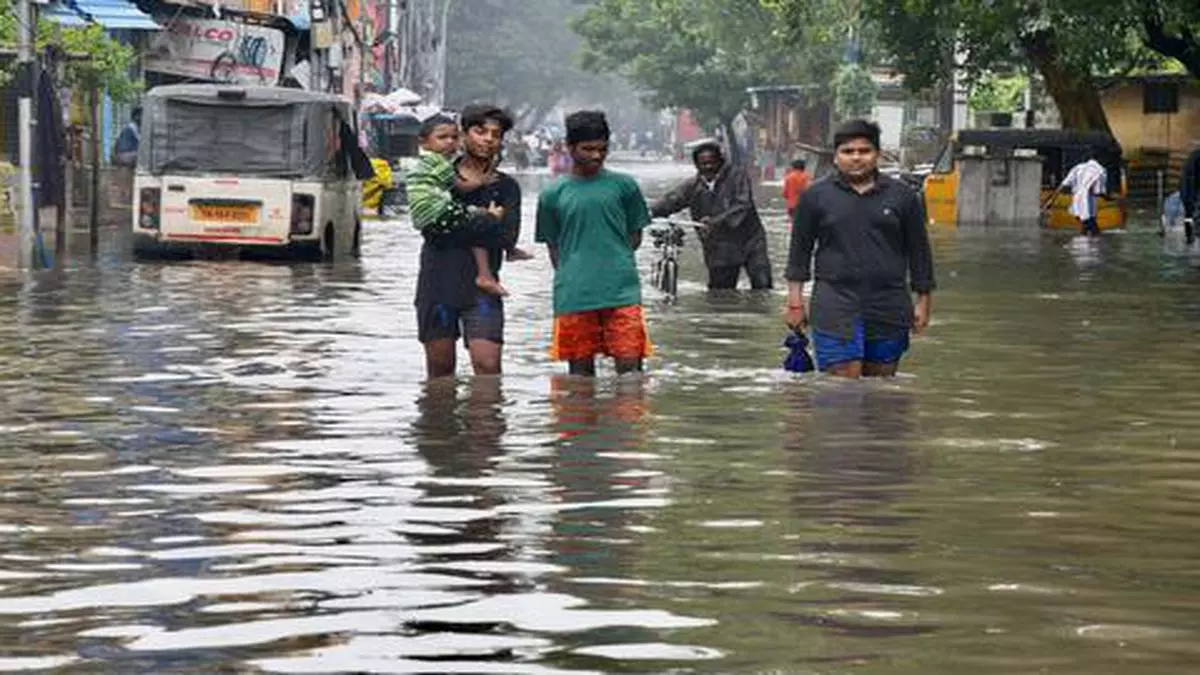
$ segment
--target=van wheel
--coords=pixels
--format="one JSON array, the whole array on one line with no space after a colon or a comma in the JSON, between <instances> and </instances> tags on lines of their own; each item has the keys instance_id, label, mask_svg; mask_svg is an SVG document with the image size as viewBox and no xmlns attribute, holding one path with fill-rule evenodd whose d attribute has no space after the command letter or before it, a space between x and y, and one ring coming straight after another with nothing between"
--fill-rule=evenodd
<instances>
[{"instance_id":1,"label":"van wheel","mask_svg":"<svg viewBox=\"0 0 1200 675\"><path fill-rule=\"evenodd\" d=\"M322 248L322 255L325 260L333 260L335 255L335 244L334 229L332 224L327 224L324 229L322 239L323 243Z\"/></svg>"},{"instance_id":2,"label":"van wheel","mask_svg":"<svg viewBox=\"0 0 1200 675\"><path fill-rule=\"evenodd\" d=\"M354 223L353 236L351 251L351 255L356 258L361 257L361 238L362 230L361 221L357 216Z\"/></svg>"}]
</instances>

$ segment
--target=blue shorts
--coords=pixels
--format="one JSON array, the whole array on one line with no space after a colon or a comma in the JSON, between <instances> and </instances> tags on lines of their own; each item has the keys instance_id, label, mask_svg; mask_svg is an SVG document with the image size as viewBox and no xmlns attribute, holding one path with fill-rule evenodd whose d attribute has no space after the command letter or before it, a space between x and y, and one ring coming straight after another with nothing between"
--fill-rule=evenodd
<instances>
[{"instance_id":1,"label":"blue shorts","mask_svg":"<svg viewBox=\"0 0 1200 675\"><path fill-rule=\"evenodd\" d=\"M433 341L447 339L457 340L461 336L468 342L475 339L503 344L504 339L505 317L503 302L501 298L480 293L476 297L473 305L461 308L452 305L432 303L421 303L416 306L419 341L424 344Z\"/></svg>"},{"instance_id":2,"label":"blue shorts","mask_svg":"<svg viewBox=\"0 0 1200 675\"><path fill-rule=\"evenodd\" d=\"M818 370L824 371L839 364L856 361L877 364L893 364L899 362L909 347L909 333L905 331L894 338L869 340L866 337L866 326L860 319L855 325L853 337L848 340L841 335L813 330L812 335Z\"/></svg>"}]
</instances>

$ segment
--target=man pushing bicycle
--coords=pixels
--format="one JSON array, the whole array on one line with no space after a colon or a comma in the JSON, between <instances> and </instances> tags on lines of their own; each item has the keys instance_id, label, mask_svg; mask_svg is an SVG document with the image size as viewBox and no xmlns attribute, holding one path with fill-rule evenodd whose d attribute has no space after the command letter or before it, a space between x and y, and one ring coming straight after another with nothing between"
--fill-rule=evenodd
<instances>
[{"instance_id":1,"label":"man pushing bicycle","mask_svg":"<svg viewBox=\"0 0 1200 675\"><path fill-rule=\"evenodd\" d=\"M702 241L705 263L709 270L709 290L735 289L742 269L746 270L753 290L772 289L772 275L765 232L755 205L751 181L745 170L727 163L720 145L711 141L697 146L693 152L693 161L697 169L697 175L683 182L651 206L651 214L658 219L689 208L691 219L707 226Z\"/></svg>"}]
</instances>

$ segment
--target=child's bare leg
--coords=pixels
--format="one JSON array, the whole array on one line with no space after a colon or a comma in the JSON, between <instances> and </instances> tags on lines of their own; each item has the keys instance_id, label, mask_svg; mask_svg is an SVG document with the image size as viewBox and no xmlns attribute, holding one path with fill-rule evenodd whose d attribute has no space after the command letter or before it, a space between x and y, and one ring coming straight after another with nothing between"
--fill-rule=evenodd
<instances>
[{"instance_id":1,"label":"child's bare leg","mask_svg":"<svg viewBox=\"0 0 1200 675\"><path fill-rule=\"evenodd\" d=\"M490 260L487 249L480 247L472 247L472 253L475 259L477 269L476 286L481 290L492 295L503 296L509 295L507 291L498 281L493 274L490 268Z\"/></svg>"},{"instance_id":2,"label":"child's bare leg","mask_svg":"<svg viewBox=\"0 0 1200 675\"><path fill-rule=\"evenodd\" d=\"M518 247L515 246L507 251L507 260L510 262L515 262L532 260L534 258L533 254Z\"/></svg>"}]
</instances>

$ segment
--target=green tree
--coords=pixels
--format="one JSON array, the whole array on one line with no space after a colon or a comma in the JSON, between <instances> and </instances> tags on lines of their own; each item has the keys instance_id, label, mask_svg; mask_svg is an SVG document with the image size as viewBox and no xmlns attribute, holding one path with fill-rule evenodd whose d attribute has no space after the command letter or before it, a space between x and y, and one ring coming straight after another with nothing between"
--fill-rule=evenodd
<instances>
[{"instance_id":1,"label":"green tree","mask_svg":"<svg viewBox=\"0 0 1200 675\"><path fill-rule=\"evenodd\" d=\"M843 120L871 115L877 96L877 87L868 70L859 64L845 64L838 70L833 82L835 109L838 117Z\"/></svg>"},{"instance_id":2,"label":"green tree","mask_svg":"<svg viewBox=\"0 0 1200 675\"><path fill-rule=\"evenodd\" d=\"M40 19L37 28L37 46L40 51L52 45L66 56L63 85L82 90L107 92L112 99L119 102L134 100L140 90L140 83L129 77L137 58L133 48L119 43L104 32L100 26L94 25L78 28L66 28ZM11 48L17 44L17 24L15 7L12 0L0 0L0 45ZM0 74L0 78L11 76L15 63L10 61L6 71Z\"/></svg>"},{"instance_id":3,"label":"green tree","mask_svg":"<svg viewBox=\"0 0 1200 675\"><path fill-rule=\"evenodd\" d=\"M1191 72L1200 77L1200 4L1192 0L1119 0L1104 4L1089 0L1046 0L1040 3L1016 0L863 0L862 16L876 30L887 57L906 77L906 83L913 90L948 84L956 67L973 84L990 72L1031 67L1036 70L1062 115L1064 127L1108 130L1108 124L1093 81L1094 76L1126 72L1147 62L1146 49L1178 61ZM763 0L772 4L788 25L804 25L815 20L813 3L802 0Z\"/></svg>"},{"instance_id":4,"label":"green tree","mask_svg":"<svg viewBox=\"0 0 1200 675\"><path fill-rule=\"evenodd\" d=\"M1200 3L1193 0L1126 0L1127 9L1139 20L1139 36L1146 47L1165 57L1176 60L1194 77L1200 78Z\"/></svg>"},{"instance_id":5,"label":"green tree","mask_svg":"<svg viewBox=\"0 0 1200 675\"><path fill-rule=\"evenodd\" d=\"M747 89L754 86L829 81L838 61L831 35L812 30L807 41L789 41L789 35L778 30L775 14L759 2L728 2L720 0L599 0L571 24L583 39L583 66L594 72L623 74L654 107L690 110L703 125L723 127L728 137L733 137L732 123L747 103Z\"/></svg>"},{"instance_id":6,"label":"green tree","mask_svg":"<svg viewBox=\"0 0 1200 675\"><path fill-rule=\"evenodd\" d=\"M1123 22L1119 15L1106 5L1095 5L1086 0L1053 0L1035 5L1022 0L995 0L991 2L915 0L895 3L884 0L871 0L867 12L880 27L882 40L913 87L947 83L955 63L970 84L974 85L990 72L1030 65L1039 73L1067 128L1109 130L1108 123L1093 80L1094 76L1121 66L1132 56L1127 42L1113 38L1114 25ZM1130 18L1114 33L1119 36L1130 28Z\"/></svg>"},{"instance_id":7,"label":"green tree","mask_svg":"<svg viewBox=\"0 0 1200 675\"><path fill-rule=\"evenodd\" d=\"M989 74L982 77L971 90L969 98L969 106L976 111L1015 112L1022 106L1024 93L1029 83L1028 78L1022 75L1007 76L996 74Z\"/></svg>"}]
</instances>

